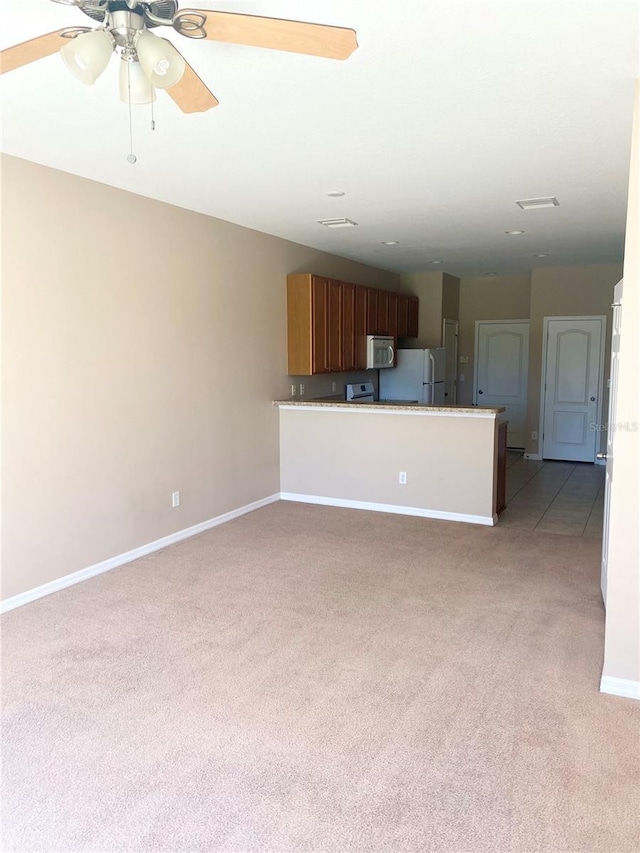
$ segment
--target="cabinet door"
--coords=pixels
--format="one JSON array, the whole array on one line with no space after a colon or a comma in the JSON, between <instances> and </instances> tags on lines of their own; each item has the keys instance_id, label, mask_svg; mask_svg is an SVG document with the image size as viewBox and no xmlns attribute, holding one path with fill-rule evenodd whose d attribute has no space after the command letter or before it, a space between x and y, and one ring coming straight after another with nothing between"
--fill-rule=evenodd
<instances>
[{"instance_id":1,"label":"cabinet door","mask_svg":"<svg viewBox=\"0 0 640 853\"><path fill-rule=\"evenodd\" d=\"M367 288L367 334L378 334L378 295L379 291L372 288Z\"/></svg>"},{"instance_id":2,"label":"cabinet door","mask_svg":"<svg viewBox=\"0 0 640 853\"><path fill-rule=\"evenodd\" d=\"M356 285L344 282L342 284L342 313L343 335L343 370L357 370L356 322L355 312L356 306Z\"/></svg>"},{"instance_id":3,"label":"cabinet door","mask_svg":"<svg viewBox=\"0 0 640 853\"><path fill-rule=\"evenodd\" d=\"M389 293L385 291L378 291L378 313L377 334L384 335L389 335Z\"/></svg>"},{"instance_id":4,"label":"cabinet door","mask_svg":"<svg viewBox=\"0 0 640 853\"><path fill-rule=\"evenodd\" d=\"M418 337L419 330L418 325L419 301L418 297L410 296L408 302L407 337Z\"/></svg>"},{"instance_id":5,"label":"cabinet door","mask_svg":"<svg viewBox=\"0 0 640 853\"><path fill-rule=\"evenodd\" d=\"M355 368L359 370L366 369L367 363L367 344L366 340L367 332L367 287L357 285L355 289L354 325L355 345Z\"/></svg>"},{"instance_id":6,"label":"cabinet door","mask_svg":"<svg viewBox=\"0 0 640 853\"><path fill-rule=\"evenodd\" d=\"M398 294L397 315L397 337L406 337L408 334L408 321L409 297L403 294Z\"/></svg>"},{"instance_id":7,"label":"cabinet door","mask_svg":"<svg viewBox=\"0 0 640 853\"><path fill-rule=\"evenodd\" d=\"M314 276L312 280L312 370L314 374L328 372L328 297L328 283L327 279Z\"/></svg>"},{"instance_id":8,"label":"cabinet door","mask_svg":"<svg viewBox=\"0 0 640 853\"><path fill-rule=\"evenodd\" d=\"M327 295L327 366L329 371L342 371L343 357L343 346L342 299L342 282L329 279Z\"/></svg>"},{"instance_id":9,"label":"cabinet door","mask_svg":"<svg viewBox=\"0 0 640 853\"><path fill-rule=\"evenodd\" d=\"M388 295L388 334L394 337L394 338L398 336L398 307L399 303L398 294L390 292Z\"/></svg>"}]
</instances>

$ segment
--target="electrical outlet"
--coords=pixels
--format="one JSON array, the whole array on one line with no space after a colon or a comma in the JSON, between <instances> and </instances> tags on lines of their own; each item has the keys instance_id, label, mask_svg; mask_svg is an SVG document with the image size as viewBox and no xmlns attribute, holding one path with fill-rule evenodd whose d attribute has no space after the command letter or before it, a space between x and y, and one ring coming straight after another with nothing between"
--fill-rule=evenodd
<instances>
[{"instance_id":1,"label":"electrical outlet","mask_svg":"<svg viewBox=\"0 0 640 853\"><path fill-rule=\"evenodd\" d=\"M535 441L538 439L538 432L536 431L532 431L531 434L531 439Z\"/></svg>"},{"instance_id":2,"label":"electrical outlet","mask_svg":"<svg viewBox=\"0 0 640 853\"><path fill-rule=\"evenodd\" d=\"M304 395L305 387L303 383L300 383L299 388L299 392L300 396L302 396Z\"/></svg>"},{"instance_id":3,"label":"electrical outlet","mask_svg":"<svg viewBox=\"0 0 640 853\"><path fill-rule=\"evenodd\" d=\"M406 485L407 483L407 474L408 473L400 471L399 474L398 482L402 485Z\"/></svg>"},{"instance_id":4,"label":"electrical outlet","mask_svg":"<svg viewBox=\"0 0 640 853\"><path fill-rule=\"evenodd\" d=\"M180 506L180 493L181 492L177 491L172 493L172 508L176 508Z\"/></svg>"},{"instance_id":5,"label":"electrical outlet","mask_svg":"<svg viewBox=\"0 0 640 853\"><path fill-rule=\"evenodd\" d=\"M465 381L465 375L464 373L460 373L459 376L459 381L460 383L464 383Z\"/></svg>"},{"instance_id":6,"label":"electrical outlet","mask_svg":"<svg viewBox=\"0 0 640 853\"><path fill-rule=\"evenodd\" d=\"M469 362L469 356L467 355L461 355L459 358L459 363L462 364L468 364Z\"/></svg>"},{"instance_id":7,"label":"electrical outlet","mask_svg":"<svg viewBox=\"0 0 640 853\"><path fill-rule=\"evenodd\" d=\"M291 396L294 397L296 396L297 392L297 386L296 384L292 384L291 387Z\"/></svg>"}]
</instances>

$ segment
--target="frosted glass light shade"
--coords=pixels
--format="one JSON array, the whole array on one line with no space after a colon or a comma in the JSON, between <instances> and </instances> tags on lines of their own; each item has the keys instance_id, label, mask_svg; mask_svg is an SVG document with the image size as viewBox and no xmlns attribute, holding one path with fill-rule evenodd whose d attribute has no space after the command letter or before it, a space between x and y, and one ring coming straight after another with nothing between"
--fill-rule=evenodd
<instances>
[{"instance_id":1,"label":"frosted glass light shade","mask_svg":"<svg viewBox=\"0 0 640 853\"><path fill-rule=\"evenodd\" d=\"M186 65L185 61L169 41L154 35L148 31L144 30L139 33L136 43L136 50L140 63L152 86L164 89L175 85L183 76Z\"/></svg>"},{"instance_id":2,"label":"frosted glass light shade","mask_svg":"<svg viewBox=\"0 0 640 853\"><path fill-rule=\"evenodd\" d=\"M86 85L93 85L97 79L107 66L114 48L114 44L110 36L103 30L94 30L80 35L70 40L61 48L60 53L67 67L76 78Z\"/></svg>"},{"instance_id":3,"label":"frosted glass light shade","mask_svg":"<svg viewBox=\"0 0 640 853\"><path fill-rule=\"evenodd\" d=\"M138 105L150 103L156 100L156 95L154 89L143 70L139 61L128 61L124 60L120 62L119 81L120 99L124 102Z\"/></svg>"}]
</instances>

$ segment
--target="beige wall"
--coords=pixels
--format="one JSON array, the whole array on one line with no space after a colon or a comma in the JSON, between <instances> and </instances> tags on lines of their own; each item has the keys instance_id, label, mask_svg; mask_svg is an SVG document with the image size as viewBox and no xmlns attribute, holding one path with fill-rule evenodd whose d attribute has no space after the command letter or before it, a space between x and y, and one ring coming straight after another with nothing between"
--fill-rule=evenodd
<instances>
[{"instance_id":1,"label":"beige wall","mask_svg":"<svg viewBox=\"0 0 640 853\"><path fill-rule=\"evenodd\" d=\"M436 347L441 345L442 331L443 272L421 272L402 275L401 280L401 286L402 292L419 297L419 338L401 340L401 346L412 348Z\"/></svg>"},{"instance_id":2,"label":"beige wall","mask_svg":"<svg viewBox=\"0 0 640 853\"><path fill-rule=\"evenodd\" d=\"M306 271L396 290L400 277L273 237L20 160L2 158L3 398L3 597L9 597L279 491L278 413L270 401L290 394L286 372L286 274ZM179 489L183 505L171 510L170 494Z\"/></svg>"},{"instance_id":3,"label":"beige wall","mask_svg":"<svg viewBox=\"0 0 640 853\"><path fill-rule=\"evenodd\" d=\"M474 350L475 346L475 324L477 320L504 320L527 319L529 315L531 294L531 279L530 274L517 275L490 277L463 277L460 281L459 316L459 356L468 356L469 362L458 365L458 375L464 374L464 382L458 382L458 403L469 405L473 403Z\"/></svg>"},{"instance_id":4,"label":"beige wall","mask_svg":"<svg viewBox=\"0 0 640 853\"><path fill-rule=\"evenodd\" d=\"M455 320L459 320L460 283L460 279L444 272L443 277L442 304L442 319ZM441 324L441 334L442 332L442 322ZM441 338L441 343L443 342L443 338Z\"/></svg>"},{"instance_id":5,"label":"beige wall","mask_svg":"<svg viewBox=\"0 0 640 853\"><path fill-rule=\"evenodd\" d=\"M362 409L344 412L327 407L310 410L295 408L280 410L281 445L281 487L283 492L352 501L359 501L492 518L494 503L495 417L460 417L374 411ZM407 485L398 485L399 471L407 472Z\"/></svg>"},{"instance_id":6,"label":"beige wall","mask_svg":"<svg viewBox=\"0 0 640 853\"><path fill-rule=\"evenodd\" d=\"M420 300L419 311L419 338L401 340L401 347L416 348L439 347L443 341L443 319L457 320L459 312L460 288L460 280L454 276L441 272L419 272L401 275L401 290L405 293L418 296Z\"/></svg>"},{"instance_id":7,"label":"beige wall","mask_svg":"<svg viewBox=\"0 0 640 853\"><path fill-rule=\"evenodd\" d=\"M640 454L639 450L640 426L640 261L639 253L640 231L640 80L636 87L629 197L625 248L620 357L616 406L616 423L628 427L616 429L613 440L614 461L611 494L605 648L603 676L636 682L636 689L640 691Z\"/></svg>"},{"instance_id":8,"label":"beige wall","mask_svg":"<svg viewBox=\"0 0 640 853\"><path fill-rule=\"evenodd\" d=\"M535 453L542 449L541 441L530 439L531 431L539 431L541 378L543 343L542 339L544 316L606 315L607 328L604 359L602 423L606 422L606 414L608 410L608 394L605 381L609 375L613 289L622 276L622 264L599 265L541 268L532 271L531 282L530 331L526 452Z\"/></svg>"}]
</instances>

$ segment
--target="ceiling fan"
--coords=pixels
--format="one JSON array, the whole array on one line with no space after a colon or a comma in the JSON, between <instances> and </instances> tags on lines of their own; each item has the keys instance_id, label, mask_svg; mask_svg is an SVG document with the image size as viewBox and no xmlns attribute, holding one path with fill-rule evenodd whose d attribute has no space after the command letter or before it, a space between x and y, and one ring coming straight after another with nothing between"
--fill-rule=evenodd
<instances>
[{"instance_id":1,"label":"ceiling fan","mask_svg":"<svg viewBox=\"0 0 640 853\"><path fill-rule=\"evenodd\" d=\"M61 4L78 8L100 26L94 27L73 27L52 32L0 51L0 73L8 72L59 51L69 70L83 83L91 85L105 69L113 52L117 52L123 61L120 70L120 96L125 102L141 104L155 100L155 88L165 89L184 113L203 112L218 105L218 101L189 64L169 41L152 33L153 28L170 27L187 38L234 43L336 59L346 59L357 47L356 33L352 29L280 19L201 9L178 10L177 0L52 0Z\"/></svg>"}]
</instances>

